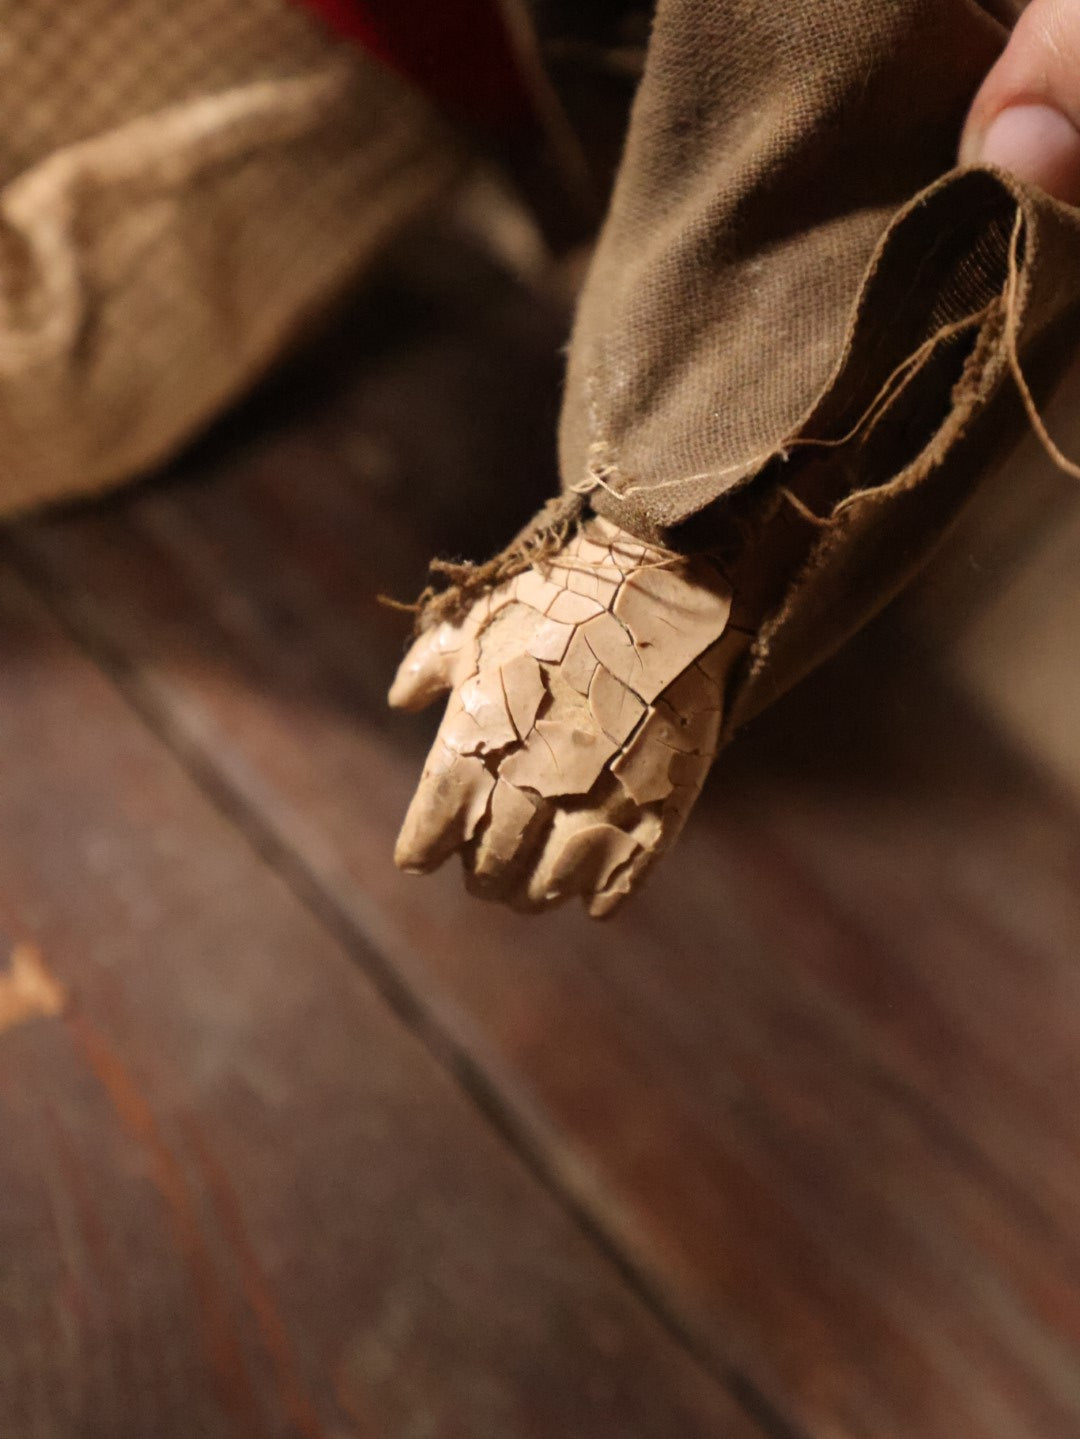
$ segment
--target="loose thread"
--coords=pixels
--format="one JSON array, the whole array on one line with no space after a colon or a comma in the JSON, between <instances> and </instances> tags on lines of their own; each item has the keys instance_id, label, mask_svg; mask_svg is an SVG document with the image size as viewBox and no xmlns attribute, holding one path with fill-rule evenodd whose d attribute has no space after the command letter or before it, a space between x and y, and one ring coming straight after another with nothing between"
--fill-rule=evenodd
<instances>
[{"instance_id":1,"label":"loose thread","mask_svg":"<svg viewBox=\"0 0 1080 1439\"><path fill-rule=\"evenodd\" d=\"M420 605L418 601L403 601L380 591L376 596L376 602L382 607L399 612L415 614L419 613Z\"/></svg>"},{"instance_id":2,"label":"loose thread","mask_svg":"<svg viewBox=\"0 0 1080 1439\"><path fill-rule=\"evenodd\" d=\"M531 566L543 566L562 548L579 522L582 505L579 499L563 496L561 500L548 502L537 525L492 559L480 564L434 559L429 565L429 573L441 582L442 588L430 583L413 603L380 596L379 601L393 609L413 614L417 633L444 621L455 622L484 594Z\"/></svg>"},{"instance_id":3,"label":"loose thread","mask_svg":"<svg viewBox=\"0 0 1080 1439\"><path fill-rule=\"evenodd\" d=\"M1039 412L1021 367L1018 346L1018 303L1017 294L1020 276L1018 257L1019 238L1023 227L1023 213L1018 205L1009 247L1006 292L1005 331L1006 354L1011 372L1032 429L1050 460L1064 473L1073 478L1080 479L1080 465L1066 456L1051 436Z\"/></svg>"},{"instance_id":4,"label":"loose thread","mask_svg":"<svg viewBox=\"0 0 1080 1439\"><path fill-rule=\"evenodd\" d=\"M831 523L830 519L819 515L815 512L798 496L786 486L780 486L779 494L786 499L801 517L816 527L823 528L828 528Z\"/></svg>"}]
</instances>

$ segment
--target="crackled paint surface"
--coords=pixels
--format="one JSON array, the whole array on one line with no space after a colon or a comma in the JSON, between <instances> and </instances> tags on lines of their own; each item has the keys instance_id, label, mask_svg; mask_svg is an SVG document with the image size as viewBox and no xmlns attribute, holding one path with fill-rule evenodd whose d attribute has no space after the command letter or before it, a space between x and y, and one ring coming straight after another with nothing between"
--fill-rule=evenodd
<instances>
[{"instance_id":1,"label":"crackled paint surface","mask_svg":"<svg viewBox=\"0 0 1080 1439\"><path fill-rule=\"evenodd\" d=\"M709 559L681 557L653 548L599 518L589 520L545 566L527 570L480 600L459 625L442 624L420 638L403 661L390 694L391 704L418 709L449 691L447 710L398 840L395 859L405 869L426 873L460 850L470 888L523 909L541 909L579 894L595 917L606 915L633 889L654 857L673 841L696 800L718 745L724 678L744 638L728 628L732 596L725 580Z\"/></svg>"}]
</instances>

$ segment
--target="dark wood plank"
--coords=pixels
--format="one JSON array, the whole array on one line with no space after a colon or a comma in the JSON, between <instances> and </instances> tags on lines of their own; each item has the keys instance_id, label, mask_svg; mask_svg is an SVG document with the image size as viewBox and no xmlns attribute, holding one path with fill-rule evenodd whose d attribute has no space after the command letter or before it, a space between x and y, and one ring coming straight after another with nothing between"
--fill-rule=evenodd
<instances>
[{"instance_id":1,"label":"dark wood plank","mask_svg":"<svg viewBox=\"0 0 1080 1439\"><path fill-rule=\"evenodd\" d=\"M379 385L385 360L362 351L336 405L312 410L220 458L202 455L195 477L118 500L109 514L83 513L21 528L14 543L22 565L154 725L341 932L364 937L381 983L403 987L457 1067L484 1090L575 1204L584 1208L720 1372L735 1370L806 1434L982 1439L1072 1436L1080 1422L1080 1184L1076 1111L1075 957L1080 930L1073 864L1080 838L1077 816L1011 755L886 622L731 751L698 820L650 893L610 927L570 914L526 922L468 900L452 872L419 883L393 873L389 851L430 725L391 719L381 707L401 631L373 600L377 589L406 590L431 525L423 497L440 485L440 445L454 474L495 469L480 428L464 441L442 430L419 451L415 408ZM377 475L398 467L401 488L380 486ZM373 421L371 385L387 402ZM378 474L365 461L378 434Z\"/></svg>"},{"instance_id":2,"label":"dark wood plank","mask_svg":"<svg viewBox=\"0 0 1080 1439\"><path fill-rule=\"evenodd\" d=\"M62 637L7 569L0 568L0 1134L0 1433L23 1439L298 1436L644 1435L754 1436L761 1432L663 1329L366 979L363 943L344 949L209 801L89 661Z\"/></svg>"}]
</instances>

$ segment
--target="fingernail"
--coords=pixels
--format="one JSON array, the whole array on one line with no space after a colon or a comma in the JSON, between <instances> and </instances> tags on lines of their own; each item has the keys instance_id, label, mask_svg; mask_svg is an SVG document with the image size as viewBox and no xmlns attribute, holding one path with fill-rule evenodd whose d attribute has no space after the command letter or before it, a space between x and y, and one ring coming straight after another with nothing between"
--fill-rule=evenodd
<instances>
[{"instance_id":1,"label":"fingernail","mask_svg":"<svg viewBox=\"0 0 1080 1439\"><path fill-rule=\"evenodd\" d=\"M966 138L961 148L961 163L981 163L995 166L1045 190L1059 199L1072 203L1080 203L1080 132L1063 112L1042 104L1013 105L999 113L982 136Z\"/></svg>"}]
</instances>

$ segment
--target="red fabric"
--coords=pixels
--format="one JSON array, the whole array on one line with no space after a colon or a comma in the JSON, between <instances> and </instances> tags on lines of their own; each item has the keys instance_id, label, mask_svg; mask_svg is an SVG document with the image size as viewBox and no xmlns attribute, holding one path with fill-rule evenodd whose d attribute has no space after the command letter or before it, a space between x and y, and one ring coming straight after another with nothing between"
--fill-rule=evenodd
<instances>
[{"instance_id":1,"label":"red fabric","mask_svg":"<svg viewBox=\"0 0 1080 1439\"><path fill-rule=\"evenodd\" d=\"M496 0L296 0L319 15L331 28L416 84L448 114L480 128L495 131L522 127L535 117L531 93L510 32Z\"/></svg>"}]
</instances>

